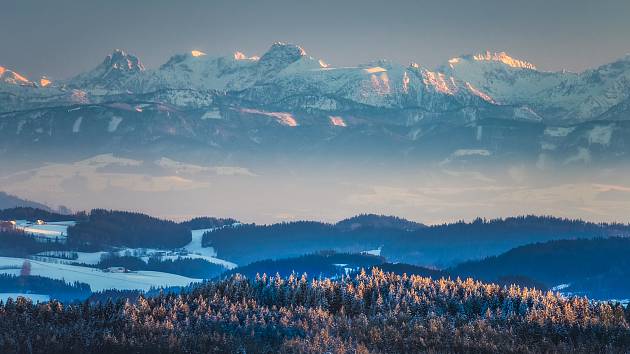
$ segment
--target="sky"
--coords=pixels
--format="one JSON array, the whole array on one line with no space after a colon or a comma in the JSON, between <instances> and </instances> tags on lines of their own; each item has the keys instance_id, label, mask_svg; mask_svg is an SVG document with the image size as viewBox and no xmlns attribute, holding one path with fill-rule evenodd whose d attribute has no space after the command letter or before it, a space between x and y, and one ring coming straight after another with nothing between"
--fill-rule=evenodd
<instances>
[{"instance_id":1,"label":"sky","mask_svg":"<svg viewBox=\"0 0 630 354\"><path fill-rule=\"evenodd\" d=\"M261 55L273 42L284 41L301 45L310 54L336 66L357 64L383 58L404 64L416 62L429 67L435 67L458 55L486 51L505 51L515 57L533 62L541 69L579 71L610 62L630 52L630 0L531 0L527 1L499 0L359 0L322 0L314 1L292 0L134 0L2 0L0 8L0 64L33 79L45 74L54 79L67 78L96 66L114 49L119 48L138 56L147 68L156 67L167 61L170 56L196 49L212 55L226 55L238 50L248 55Z\"/></svg>"}]
</instances>

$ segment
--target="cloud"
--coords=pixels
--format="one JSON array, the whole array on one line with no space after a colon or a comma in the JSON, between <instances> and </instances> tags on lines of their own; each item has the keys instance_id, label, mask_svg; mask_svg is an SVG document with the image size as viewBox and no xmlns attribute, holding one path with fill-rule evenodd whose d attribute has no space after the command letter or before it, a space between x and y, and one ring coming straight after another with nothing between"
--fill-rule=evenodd
<instances>
[{"instance_id":1,"label":"cloud","mask_svg":"<svg viewBox=\"0 0 630 354\"><path fill-rule=\"evenodd\" d=\"M113 186L123 189L138 191L162 191L185 190L206 187L210 185L208 176L245 176L252 177L257 175L246 168L235 166L202 166L183 163L165 158L155 161L158 171L143 161L117 157L111 154L104 154L72 163L55 163L1 177L0 180L5 188L15 190L27 190L38 189L51 191L72 189L97 190L102 190L107 186Z\"/></svg>"}]
</instances>

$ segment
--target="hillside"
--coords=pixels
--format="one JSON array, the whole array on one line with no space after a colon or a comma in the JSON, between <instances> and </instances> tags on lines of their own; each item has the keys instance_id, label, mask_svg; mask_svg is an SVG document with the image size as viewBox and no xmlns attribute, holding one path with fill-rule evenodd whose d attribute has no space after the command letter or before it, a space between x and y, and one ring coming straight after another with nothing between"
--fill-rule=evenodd
<instances>
[{"instance_id":1,"label":"hillside","mask_svg":"<svg viewBox=\"0 0 630 354\"><path fill-rule=\"evenodd\" d=\"M515 247L531 243L562 239L630 236L630 227L626 225L608 224L598 224L581 221L549 217L525 216L491 220L478 219L472 222L460 222L409 229L387 224L366 224L362 227L349 228L346 221L336 225L313 222L297 222L268 225L242 225L236 228L226 228L215 230L204 235L204 245L214 247L220 256L244 264L263 259L277 259L298 256L324 250L355 253L379 249L382 255L390 261L437 267L451 266L462 261L481 258L502 253Z\"/></svg>"},{"instance_id":2,"label":"hillside","mask_svg":"<svg viewBox=\"0 0 630 354\"><path fill-rule=\"evenodd\" d=\"M240 274L250 278L263 275L272 276L278 275L282 277L288 277L294 274L298 276L306 275L309 278L335 278L358 272L362 269L370 269L375 266L380 267L384 266L386 260L382 257L366 254L358 254L338 253L330 251L324 251L314 254L303 255L299 257L274 260L264 260L251 263L247 265L236 268L224 274L229 275Z\"/></svg>"},{"instance_id":3,"label":"hillside","mask_svg":"<svg viewBox=\"0 0 630 354\"><path fill-rule=\"evenodd\" d=\"M478 261L466 262L447 270L452 274L495 282L505 276L524 276L538 281L550 288L556 287L563 292L584 295L599 299L625 299L629 297L630 291L630 260L628 256L630 252L630 239L624 238L612 238L608 239L596 239L560 240L534 244L518 247L500 255L491 257Z\"/></svg>"},{"instance_id":4,"label":"hillside","mask_svg":"<svg viewBox=\"0 0 630 354\"><path fill-rule=\"evenodd\" d=\"M0 306L0 348L3 352L28 351L35 353L62 353L161 352L180 353L203 352L310 353L333 353L480 352L624 352L630 350L629 314L620 305L596 304L581 298L567 299L556 295L512 287L508 289L473 281L436 281L415 276L402 277L376 270L341 280L309 281L295 277L286 279L270 277L248 280L238 276L219 282L209 283L189 293L140 298L135 303L123 302L64 306L55 302L35 305L23 299Z\"/></svg>"},{"instance_id":5,"label":"hillside","mask_svg":"<svg viewBox=\"0 0 630 354\"><path fill-rule=\"evenodd\" d=\"M165 220L138 213L97 209L87 213L63 215L32 208L0 209L0 218L8 219L43 220L43 225L33 225L25 228L0 232L0 274L18 275L23 263L29 258L33 263L33 274L63 281L78 281L88 285L95 291L111 289L126 290L147 290L152 287L184 286L193 282L240 273L252 278L259 274L286 276L308 274L309 278L337 278L377 266L400 275L404 273L439 278L471 277L506 286L513 284L540 289L557 289L566 294L578 294L600 299L627 299L629 293L626 255L630 250L629 226L621 224L603 224L549 217L528 216L489 220L479 219L472 221L427 226L400 218L365 214L349 218L334 224L315 222L296 222L267 225L241 224L232 219L203 217L181 222ZM59 242L54 238L39 240L31 234L50 229L69 234ZM19 293L20 287L11 285Z\"/></svg>"},{"instance_id":6,"label":"hillside","mask_svg":"<svg viewBox=\"0 0 630 354\"><path fill-rule=\"evenodd\" d=\"M11 195L4 192L0 191L0 210L18 207L26 207L35 208L47 211L53 211L49 207L43 204L36 202L23 199L16 196Z\"/></svg>"}]
</instances>

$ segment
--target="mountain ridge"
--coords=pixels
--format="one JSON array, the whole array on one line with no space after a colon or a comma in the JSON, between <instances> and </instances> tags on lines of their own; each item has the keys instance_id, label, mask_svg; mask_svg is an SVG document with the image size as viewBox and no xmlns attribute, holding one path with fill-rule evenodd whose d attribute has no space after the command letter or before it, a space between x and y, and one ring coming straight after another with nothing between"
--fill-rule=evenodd
<instances>
[{"instance_id":1,"label":"mountain ridge","mask_svg":"<svg viewBox=\"0 0 630 354\"><path fill-rule=\"evenodd\" d=\"M348 67L332 67L295 44L276 42L261 57L249 57L239 52L225 56L211 56L197 50L174 56L158 68L146 69L138 57L117 49L95 68L68 80L55 81L42 85L0 84L0 131L6 152L39 147L46 150L81 140L96 154L147 149L170 158L174 142L195 146L187 155L202 156L213 150L219 156L238 156L246 151L292 151L325 155L336 149L359 152L369 142L376 142L375 147L402 156L412 156L442 164L451 164L463 160L499 160L516 157L537 167L583 164L629 158L630 152L622 138L630 131L628 103L630 99L630 60L624 59L580 73L538 71L534 65L503 52L490 52L453 58L436 71L415 63L407 66L384 60ZM564 135L549 135L561 126ZM459 139L446 139L449 134L457 134Z\"/></svg>"}]
</instances>

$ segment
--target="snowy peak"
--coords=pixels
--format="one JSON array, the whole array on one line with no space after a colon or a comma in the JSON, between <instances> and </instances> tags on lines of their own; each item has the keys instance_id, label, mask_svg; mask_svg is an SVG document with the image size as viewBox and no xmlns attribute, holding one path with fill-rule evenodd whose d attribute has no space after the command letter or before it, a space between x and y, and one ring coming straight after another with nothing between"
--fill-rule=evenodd
<instances>
[{"instance_id":1,"label":"snowy peak","mask_svg":"<svg viewBox=\"0 0 630 354\"><path fill-rule=\"evenodd\" d=\"M86 73L77 76L69 81L70 86L82 89L103 90L115 90L123 88L126 82L138 74L145 71L145 67L136 56L131 55L120 49L116 49L111 54L106 57L102 63L92 70Z\"/></svg>"},{"instance_id":2,"label":"snowy peak","mask_svg":"<svg viewBox=\"0 0 630 354\"><path fill-rule=\"evenodd\" d=\"M145 70L144 66L137 57L126 53L125 51L119 49L115 49L113 53L107 56L101 65L103 67L118 71L125 72L139 72Z\"/></svg>"},{"instance_id":3,"label":"snowy peak","mask_svg":"<svg viewBox=\"0 0 630 354\"><path fill-rule=\"evenodd\" d=\"M262 105L281 104L283 108L333 110L358 105L375 107L398 108L420 107L428 111L445 111L467 107L495 105L526 107L544 119L558 123L579 122L594 118L627 99L630 86L630 55L606 65L580 73L539 71L534 64L511 56L504 52L486 52L455 57L434 71L416 63L406 66L385 60L378 60L353 66L335 67L307 54L303 48L295 44L276 42L260 57L250 56L237 52L222 56L216 56L197 50L175 55L158 68L146 70L138 58L121 50L115 50L93 69L70 80L51 84L47 77L31 82L18 74L0 66L0 79L4 91L22 90L25 86L36 88L48 87L48 90L38 90L37 95L59 94L54 89L71 88L88 101L95 102L111 95L127 96L177 90L192 90L197 98L186 101L180 97L172 99L179 104L197 107L208 104L210 95L218 92ZM27 106L28 102L24 100L20 107Z\"/></svg>"},{"instance_id":4,"label":"snowy peak","mask_svg":"<svg viewBox=\"0 0 630 354\"><path fill-rule=\"evenodd\" d=\"M197 50L193 50L192 49L191 54L193 57L197 57L206 56L207 54L201 51Z\"/></svg>"},{"instance_id":5,"label":"snowy peak","mask_svg":"<svg viewBox=\"0 0 630 354\"><path fill-rule=\"evenodd\" d=\"M51 85L52 83L51 79L46 76L42 76L39 81L40 88L41 87L46 87Z\"/></svg>"},{"instance_id":6,"label":"snowy peak","mask_svg":"<svg viewBox=\"0 0 630 354\"><path fill-rule=\"evenodd\" d=\"M32 84L28 79L21 75L15 72L4 67L0 66L0 82L14 85L31 86Z\"/></svg>"},{"instance_id":7,"label":"snowy peak","mask_svg":"<svg viewBox=\"0 0 630 354\"><path fill-rule=\"evenodd\" d=\"M505 52L494 52L486 51L485 53L481 53L472 55L467 55L450 59L448 62L450 67L453 68L464 60L468 61L479 62L494 62L501 63L510 67L522 69L537 70L536 66L529 62L522 60L514 58L509 55Z\"/></svg>"},{"instance_id":8,"label":"snowy peak","mask_svg":"<svg viewBox=\"0 0 630 354\"><path fill-rule=\"evenodd\" d=\"M234 60L245 60L256 61L260 59L260 57L256 56L248 57L243 53L239 51L237 51L233 53L233 56Z\"/></svg>"},{"instance_id":9,"label":"snowy peak","mask_svg":"<svg viewBox=\"0 0 630 354\"><path fill-rule=\"evenodd\" d=\"M297 45L280 42L276 42L271 47L259 60L259 64L262 66L266 66L271 68L278 67L285 67L307 55L304 49Z\"/></svg>"}]
</instances>

